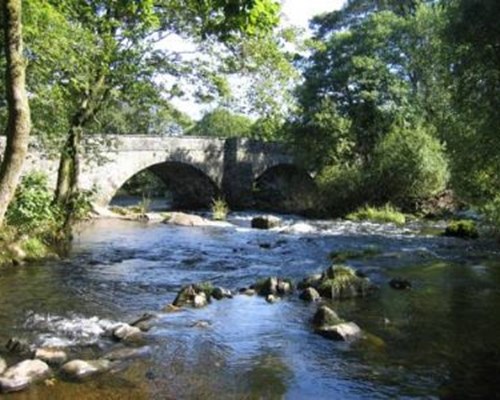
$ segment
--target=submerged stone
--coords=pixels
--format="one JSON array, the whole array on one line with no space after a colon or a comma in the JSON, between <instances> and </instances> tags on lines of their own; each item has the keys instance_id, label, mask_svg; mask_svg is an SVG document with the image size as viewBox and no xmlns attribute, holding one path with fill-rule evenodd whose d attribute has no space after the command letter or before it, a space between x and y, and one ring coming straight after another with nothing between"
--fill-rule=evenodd
<instances>
[{"instance_id":1,"label":"submerged stone","mask_svg":"<svg viewBox=\"0 0 500 400\"><path fill-rule=\"evenodd\" d=\"M48 365L44 362L40 360L25 360L7 369L0 378L0 387L1 391L7 393L22 390L29 386L32 383L45 378L49 375L51 371Z\"/></svg>"},{"instance_id":2,"label":"submerged stone","mask_svg":"<svg viewBox=\"0 0 500 400\"><path fill-rule=\"evenodd\" d=\"M83 380L92 376L106 371L110 369L112 365L110 360L106 359L92 360L80 360L76 359L78 360L73 360L63 365L61 372L68 378L72 380Z\"/></svg>"},{"instance_id":3,"label":"submerged stone","mask_svg":"<svg viewBox=\"0 0 500 400\"><path fill-rule=\"evenodd\" d=\"M57 365L62 364L67 361L67 354L62 350L57 348L43 347L45 348L40 348L35 351L34 358L41 360L49 364Z\"/></svg>"},{"instance_id":4,"label":"submerged stone","mask_svg":"<svg viewBox=\"0 0 500 400\"><path fill-rule=\"evenodd\" d=\"M136 348L122 348L113 350L105 354L102 358L111 361L122 361L149 357L152 353L151 347L147 346Z\"/></svg>"},{"instance_id":5,"label":"submerged stone","mask_svg":"<svg viewBox=\"0 0 500 400\"><path fill-rule=\"evenodd\" d=\"M320 327L316 329L316 333L320 334L320 335L329 339L335 340L348 341L353 341L362 338L362 332L358 325L353 322L344 322L335 325L325 326Z\"/></svg>"},{"instance_id":6,"label":"submerged stone","mask_svg":"<svg viewBox=\"0 0 500 400\"><path fill-rule=\"evenodd\" d=\"M405 279L399 278L394 278L389 281L389 286L394 289L399 290L403 290L410 289L413 287L412 286L411 282Z\"/></svg>"}]
</instances>

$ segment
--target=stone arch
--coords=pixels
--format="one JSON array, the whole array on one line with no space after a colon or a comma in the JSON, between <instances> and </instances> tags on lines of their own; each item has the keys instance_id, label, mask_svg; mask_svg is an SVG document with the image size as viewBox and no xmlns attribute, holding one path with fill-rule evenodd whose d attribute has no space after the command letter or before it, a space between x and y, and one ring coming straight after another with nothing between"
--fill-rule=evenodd
<instances>
[{"instance_id":1,"label":"stone arch","mask_svg":"<svg viewBox=\"0 0 500 400\"><path fill-rule=\"evenodd\" d=\"M201 169L199 164L180 161L165 156L159 157L155 156L148 159L141 157L131 157L126 161L115 159L97 168L86 174L86 181L84 187L93 188L96 192L95 201L98 206L107 206L118 190L132 177L145 170L149 170L161 179L172 192L174 207L190 209L204 208L208 206L212 199L220 195L220 190L215 180L207 173L206 168ZM121 153L120 158L125 156Z\"/></svg>"},{"instance_id":2,"label":"stone arch","mask_svg":"<svg viewBox=\"0 0 500 400\"><path fill-rule=\"evenodd\" d=\"M256 207L260 209L272 211L278 211L303 214L313 212L318 193L316 184L310 174L305 170L293 164L287 163L279 163L271 166L263 171L254 181L254 199Z\"/></svg>"}]
</instances>

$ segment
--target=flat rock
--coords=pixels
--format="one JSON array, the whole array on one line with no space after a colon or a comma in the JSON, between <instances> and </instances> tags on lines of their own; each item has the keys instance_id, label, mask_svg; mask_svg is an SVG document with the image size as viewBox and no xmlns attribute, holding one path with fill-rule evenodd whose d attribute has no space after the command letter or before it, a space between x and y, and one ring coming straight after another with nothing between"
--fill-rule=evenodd
<instances>
[{"instance_id":1,"label":"flat rock","mask_svg":"<svg viewBox=\"0 0 500 400\"><path fill-rule=\"evenodd\" d=\"M339 324L327 326L320 326L315 332L329 339L343 341L353 341L362 338L362 332L358 325L353 322L344 322Z\"/></svg>"},{"instance_id":2,"label":"flat rock","mask_svg":"<svg viewBox=\"0 0 500 400\"><path fill-rule=\"evenodd\" d=\"M45 347L45 348L37 348L34 354L34 358L41 360L49 364L58 365L65 363L67 360L67 354L63 350L56 348Z\"/></svg>"},{"instance_id":3,"label":"flat rock","mask_svg":"<svg viewBox=\"0 0 500 400\"><path fill-rule=\"evenodd\" d=\"M212 225L212 222L197 215L188 214L180 212L171 212L168 218L163 221L166 223L181 226L208 226Z\"/></svg>"},{"instance_id":4,"label":"flat rock","mask_svg":"<svg viewBox=\"0 0 500 400\"><path fill-rule=\"evenodd\" d=\"M106 371L110 369L112 364L110 360L105 359L93 360L77 360L79 359L70 361L62 366L61 371L64 375L70 379L75 380L82 380L92 376Z\"/></svg>"},{"instance_id":5,"label":"flat rock","mask_svg":"<svg viewBox=\"0 0 500 400\"><path fill-rule=\"evenodd\" d=\"M40 380L48 376L51 371L49 366L44 362L40 360L25 360L7 369L0 378L0 388L2 392L12 392L22 390L29 386L33 382Z\"/></svg>"}]
</instances>

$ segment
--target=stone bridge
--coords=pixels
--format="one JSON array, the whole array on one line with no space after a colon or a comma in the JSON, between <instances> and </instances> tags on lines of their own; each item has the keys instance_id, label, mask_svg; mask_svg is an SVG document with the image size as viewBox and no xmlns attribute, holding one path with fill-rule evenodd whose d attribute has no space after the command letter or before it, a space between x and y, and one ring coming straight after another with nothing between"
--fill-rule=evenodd
<instances>
[{"instance_id":1,"label":"stone bridge","mask_svg":"<svg viewBox=\"0 0 500 400\"><path fill-rule=\"evenodd\" d=\"M223 196L233 209L253 207L259 202L272 204L274 200L264 198L276 195L277 186L295 185L299 183L298 191L302 192L312 190L310 177L294 165L293 158L283 145L236 138L225 139L184 136L180 137L135 135L93 135L85 137L85 152L82 156L79 186L83 190L93 190L95 194L94 201L99 206L107 206L116 193L131 177L144 170L148 169L161 179L171 191L175 206L183 208L205 208L213 198ZM59 159L57 154L49 154L37 140L33 139L30 145L29 157L25 164L24 173L31 171L41 171L47 174L51 185L55 185ZM292 202L290 190L286 189L287 194L280 193L281 201ZM4 153L5 138L0 136L0 154Z\"/></svg>"}]
</instances>

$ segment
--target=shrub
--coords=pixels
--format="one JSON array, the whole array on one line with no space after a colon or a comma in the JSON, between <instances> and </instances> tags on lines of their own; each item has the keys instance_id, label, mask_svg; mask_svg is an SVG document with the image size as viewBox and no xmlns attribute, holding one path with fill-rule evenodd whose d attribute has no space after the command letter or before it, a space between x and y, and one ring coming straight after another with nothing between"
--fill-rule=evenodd
<instances>
[{"instance_id":1,"label":"shrub","mask_svg":"<svg viewBox=\"0 0 500 400\"><path fill-rule=\"evenodd\" d=\"M220 199L213 199L211 207L212 215L213 220L221 221L225 220L229 211L229 208L227 204L223 199L219 198Z\"/></svg>"},{"instance_id":2,"label":"shrub","mask_svg":"<svg viewBox=\"0 0 500 400\"><path fill-rule=\"evenodd\" d=\"M428 198L445 189L449 177L448 166L443 147L437 139L431 135L423 125L419 125L413 128L405 127L401 128L395 127L379 142L375 149L370 167L369 179L372 190L378 202L385 202L389 201L402 207L413 208L418 201Z\"/></svg>"},{"instance_id":3,"label":"shrub","mask_svg":"<svg viewBox=\"0 0 500 400\"><path fill-rule=\"evenodd\" d=\"M373 222L384 223L394 223L398 225L402 225L406 223L406 218L404 214L399 211L389 204L386 204L384 207L378 208L367 206L361 208L354 212L347 215L346 219L354 221L363 221L365 220Z\"/></svg>"},{"instance_id":4,"label":"shrub","mask_svg":"<svg viewBox=\"0 0 500 400\"><path fill-rule=\"evenodd\" d=\"M7 223L28 232L34 230L38 230L48 226L56 226L60 221L60 214L58 209L52 205L52 200L53 194L48 188L46 175L39 173L32 173L25 176L18 187L14 198L7 211L6 217Z\"/></svg>"},{"instance_id":5,"label":"shrub","mask_svg":"<svg viewBox=\"0 0 500 400\"><path fill-rule=\"evenodd\" d=\"M479 236L475 222L471 220L459 220L453 221L446 227L444 234L446 236L450 236L468 239L474 239L479 237Z\"/></svg>"},{"instance_id":6,"label":"shrub","mask_svg":"<svg viewBox=\"0 0 500 400\"><path fill-rule=\"evenodd\" d=\"M366 200L366 198L363 193L363 187L364 175L360 166L356 165L345 165L341 166L328 166L322 170L316 179L319 189L321 198L321 202L329 213L335 216L341 216L354 210Z\"/></svg>"}]
</instances>

